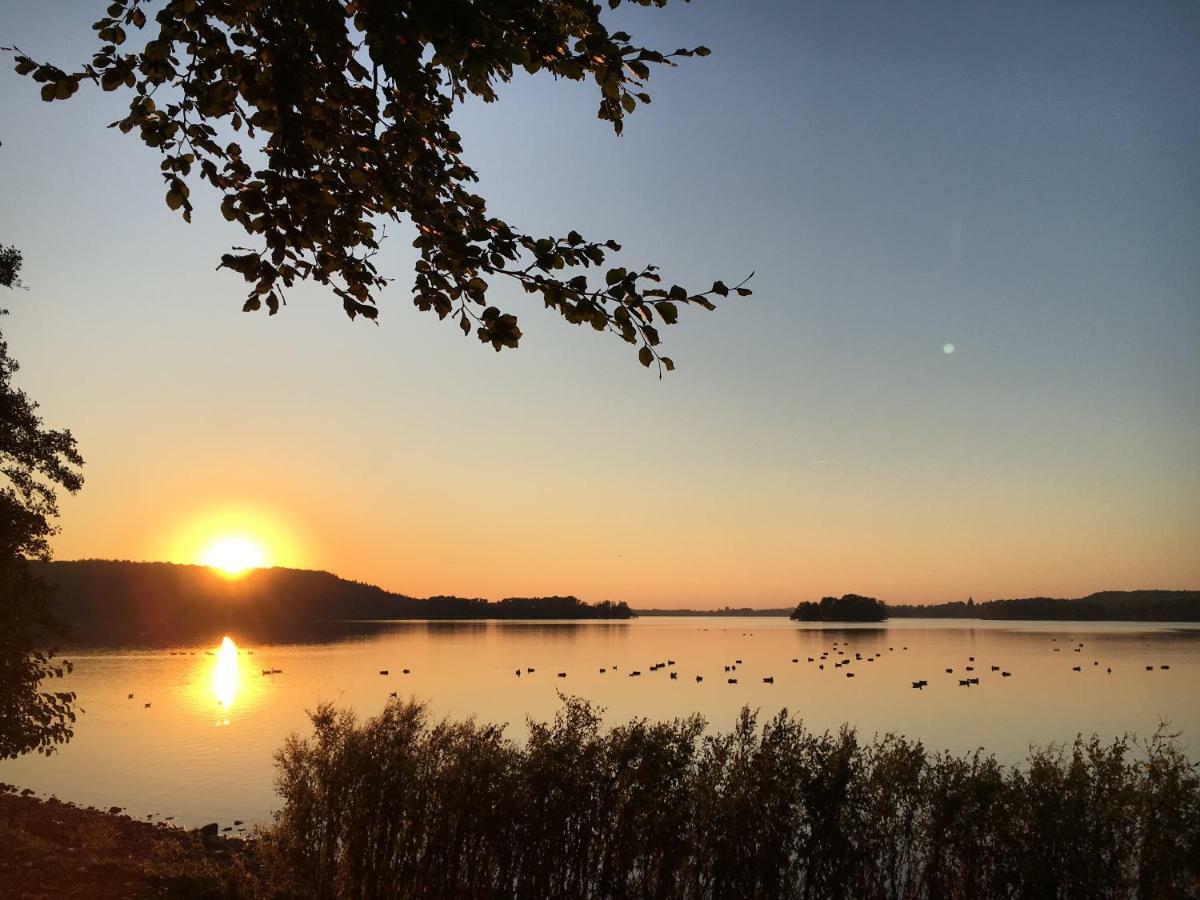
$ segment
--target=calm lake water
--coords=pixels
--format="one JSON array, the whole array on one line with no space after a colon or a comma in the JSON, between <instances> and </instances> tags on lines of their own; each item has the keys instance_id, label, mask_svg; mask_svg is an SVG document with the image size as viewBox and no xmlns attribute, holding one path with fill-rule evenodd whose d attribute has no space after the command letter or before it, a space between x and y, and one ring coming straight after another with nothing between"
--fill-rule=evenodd
<instances>
[{"instance_id":1,"label":"calm lake water","mask_svg":"<svg viewBox=\"0 0 1200 900\"><path fill-rule=\"evenodd\" d=\"M306 711L327 700L367 716L380 711L392 691L428 701L434 715L508 722L511 737L523 739L527 717L550 719L559 705L558 692L580 695L603 705L611 722L633 717L670 718L700 712L715 729L728 730L743 704L771 713L786 706L819 731L850 723L866 735L893 732L920 738L929 746L962 752L984 747L1006 762L1020 762L1030 745L1070 741L1077 735L1148 734L1167 721L1196 759L1200 751L1200 626L1120 623L966 622L959 620L902 620L862 627L800 625L784 619L722 619L678 617L616 622L399 622L370 637L321 644L242 645L235 633L230 644L156 650L94 650L71 655L77 669L67 680L83 709L73 742L54 756L0 762L0 780L83 804L124 807L133 815L167 819L186 825L268 822L275 806L273 752L290 732L308 733ZM652 673L649 666L671 659L676 665ZM979 677L979 686L958 685L968 675ZM919 678L930 682L923 691L911 687Z\"/></svg>"}]
</instances>

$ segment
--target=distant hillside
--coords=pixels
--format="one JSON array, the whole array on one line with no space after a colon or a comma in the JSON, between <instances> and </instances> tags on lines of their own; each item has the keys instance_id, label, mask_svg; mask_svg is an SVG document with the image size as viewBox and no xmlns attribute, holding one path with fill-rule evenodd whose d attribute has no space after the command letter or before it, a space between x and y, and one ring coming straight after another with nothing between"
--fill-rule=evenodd
<instances>
[{"instance_id":1,"label":"distant hillside","mask_svg":"<svg viewBox=\"0 0 1200 900\"><path fill-rule=\"evenodd\" d=\"M1168 590L1135 590L1131 591L1104 591L1076 599L1046 598L1003 599L981 602L956 602L923 606L911 605L888 605L889 615L894 618L968 618L1002 620L1026 619L1031 620L1200 621L1200 591Z\"/></svg>"},{"instance_id":2,"label":"distant hillside","mask_svg":"<svg viewBox=\"0 0 1200 900\"><path fill-rule=\"evenodd\" d=\"M231 628L259 639L299 639L367 630L370 620L399 619L629 619L634 613L623 603L586 604L574 597L509 598L499 601L443 596L419 599L392 593L375 586L342 579L327 572L278 568L254 570L237 579L228 579L203 566L99 560L35 563L40 576L57 586L55 608L71 628L75 639L87 643L134 640L155 643L209 638Z\"/></svg>"}]
</instances>

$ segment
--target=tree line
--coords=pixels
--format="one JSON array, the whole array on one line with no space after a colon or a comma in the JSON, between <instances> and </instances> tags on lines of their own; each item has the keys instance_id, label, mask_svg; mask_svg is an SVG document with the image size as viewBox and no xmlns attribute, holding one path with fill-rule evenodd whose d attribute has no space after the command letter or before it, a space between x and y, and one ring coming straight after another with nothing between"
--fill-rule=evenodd
<instances>
[{"instance_id":1,"label":"tree line","mask_svg":"<svg viewBox=\"0 0 1200 900\"><path fill-rule=\"evenodd\" d=\"M1001 599L976 603L972 600L928 605L887 605L889 616L900 618L968 618L1002 620L1167 621L1200 621L1200 591L1176 590L1099 591L1083 598L1071 599L1042 597L1017 599Z\"/></svg>"},{"instance_id":2,"label":"tree line","mask_svg":"<svg viewBox=\"0 0 1200 900\"><path fill-rule=\"evenodd\" d=\"M891 618L952 618L1001 620L1106 621L1200 621L1200 591L1174 590L1099 591L1079 599L1048 598L1002 599L977 603L973 600L923 605L889 604L871 597L849 594L839 597L825 597L819 602L800 602L790 616L795 621L879 622Z\"/></svg>"},{"instance_id":3,"label":"tree line","mask_svg":"<svg viewBox=\"0 0 1200 900\"><path fill-rule=\"evenodd\" d=\"M603 601L591 604L572 596L488 599L447 596L415 598L335 576L327 572L278 568L254 570L232 580L204 566L105 560L84 560L35 563L34 572L54 590L53 610L69 628L69 634L76 643L119 642L156 644L213 640L229 630L255 640L313 639L374 630L377 620L468 619L628 619L634 614L626 604Z\"/></svg>"}]
</instances>

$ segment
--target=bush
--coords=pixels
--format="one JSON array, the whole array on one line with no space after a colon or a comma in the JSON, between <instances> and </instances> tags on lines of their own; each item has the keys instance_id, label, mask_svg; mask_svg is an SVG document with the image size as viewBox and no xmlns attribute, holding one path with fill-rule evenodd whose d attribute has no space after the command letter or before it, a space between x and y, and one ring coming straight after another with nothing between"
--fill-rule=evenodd
<instances>
[{"instance_id":1,"label":"bush","mask_svg":"<svg viewBox=\"0 0 1200 900\"><path fill-rule=\"evenodd\" d=\"M1010 768L979 752L965 757L930 753L919 743L892 735L863 744L852 729L815 735L785 711L763 723L746 708L729 734L707 734L699 716L658 724L639 719L605 731L597 707L569 697L552 723L533 723L523 747L504 737L501 728L469 721L432 723L425 706L397 701L361 726L352 714L324 706L313 715L315 735L307 741L293 736L279 753L279 789L285 804L264 839L280 892L303 897L492 898L753 898L1200 897L1200 786L1196 767L1163 731L1141 746L1126 738L1105 746L1096 739L1032 752L1025 765Z\"/></svg>"}]
</instances>

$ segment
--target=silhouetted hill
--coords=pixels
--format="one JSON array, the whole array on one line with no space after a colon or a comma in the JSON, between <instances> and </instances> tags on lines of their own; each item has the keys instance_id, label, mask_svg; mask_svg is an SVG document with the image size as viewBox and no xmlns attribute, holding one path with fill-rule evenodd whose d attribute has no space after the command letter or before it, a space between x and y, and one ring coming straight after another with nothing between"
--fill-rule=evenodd
<instances>
[{"instance_id":1,"label":"silhouetted hill","mask_svg":"<svg viewBox=\"0 0 1200 900\"><path fill-rule=\"evenodd\" d=\"M888 605L890 617L937 618L967 618L1001 620L1027 619L1031 620L1200 621L1200 591L1168 590L1099 591L1082 598L1070 599L1042 597L1015 599L1001 599L977 603L961 602L927 605Z\"/></svg>"},{"instance_id":2,"label":"silhouetted hill","mask_svg":"<svg viewBox=\"0 0 1200 900\"><path fill-rule=\"evenodd\" d=\"M394 619L624 619L634 615L624 603L586 604L574 597L508 598L494 603L484 599L443 596L420 599L389 592L375 586L346 580L326 572L280 568L254 570L237 579L228 579L205 566L99 560L34 563L39 576L57 586L55 607L78 641L89 643L132 640L152 643L204 639L232 628L261 640L300 639L371 630L371 621Z\"/></svg>"}]
</instances>

